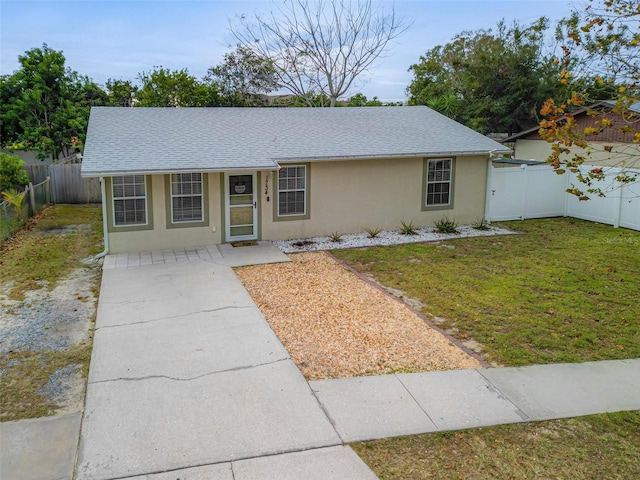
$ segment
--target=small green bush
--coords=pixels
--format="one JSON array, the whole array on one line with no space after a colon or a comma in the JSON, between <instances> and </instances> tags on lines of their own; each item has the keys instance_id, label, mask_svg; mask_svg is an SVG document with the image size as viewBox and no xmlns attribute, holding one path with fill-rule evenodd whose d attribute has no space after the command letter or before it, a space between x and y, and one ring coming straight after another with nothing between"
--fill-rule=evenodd
<instances>
[{"instance_id":1,"label":"small green bush","mask_svg":"<svg viewBox=\"0 0 640 480\"><path fill-rule=\"evenodd\" d=\"M342 237L344 236L337 231L333 232L329 235L329 237L333 243L338 243L342 242L343 238Z\"/></svg>"},{"instance_id":2,"label":"small green bush","mask_svg":"<svg viewBox=\"0 0 640 480\"><path fill-rule=\"evenodd\" d=\"M491 227L489 222L483 217L483 218L478 219L472 224L472 228L476 230L485 231L490 230Z\"/></svg>"},{"instance_id":3,"label":"small green bush","mask_svg":"<svg viewBox=\"0 0 640 480\"><path fill-rule=\"evenodd\" d=\"M445 234L459 233L457 224L454 219L450 219L446 216L445 216L434 222L436 229L439 233L447 233Z\"/></svg>"},{"instance_id":4,"label":"small green bush","mask_svg":"<svg viewBox=\"0 0 640 480\"><path fill-rule=\"evenodd\" d=\"M364 229L367 234L368 234L368 238L370 238L372 239L377 237L382 231L382 229L378 227L373 227L375 228L366 228Z\"/></svg>"},{"instance_id":5,"label":"small green bush","mask_svg":"<svg viewBox=\"0 0 640 480\"><path fill-rule=\"evenodd\" d=\"M24 168L25 162L16 155L10 155L0 151L0 191L6 191L13 188L18 188L27 185L29 182L29 178L25 169Z\"/></svg>"},{"instance_id":6,"label":"small green bush","mask_svg":"<svg viewBox=\"0 0 640 480\"><path fill-rule=\"evenodd\" d=\"M408 235L416 235L417 233L412 220L408 223L403 220L401 220L401 234Z\"/></svg>"}]
</instances>

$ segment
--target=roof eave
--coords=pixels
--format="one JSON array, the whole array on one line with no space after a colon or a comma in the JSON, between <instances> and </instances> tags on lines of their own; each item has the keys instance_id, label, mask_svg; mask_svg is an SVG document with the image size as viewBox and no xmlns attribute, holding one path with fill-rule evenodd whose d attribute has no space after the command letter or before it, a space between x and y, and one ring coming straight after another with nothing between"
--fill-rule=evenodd
<instances>
[{"instance_id":1,"label":"roof eave","mask_svg":"<svg viewBox=\"0 0 640 480\"><path fill-rule=\"evenodd\" d=\"M258 166L231 168L175 168L163 170L157 170L153 169L147 170L118 170L81 172L81 176L86 178L95 177L106 177L130 175L164 175L174 173L199 172L204 173L238 172L253 171L264 171L277 170L281 169L280 165L274 162L275 164L271 166Z\"/></svg>"},{"instance_id":2,"label":"roof eave","mask_svg":"<svg viewBox=\"0 0 640 480\"><path fill-rule=\"evenodd\" d=\"M422 157L429 157L466 156L489 155L492 153L511 153L512 151L509 147L487 150L465 151L420 152L396 154L359 155L343 156L310 156L278 157L273 159L279 162L304 161L309 162L331 161L350 160L389 159L398 159Z\"/></svg>"}]
</instances>

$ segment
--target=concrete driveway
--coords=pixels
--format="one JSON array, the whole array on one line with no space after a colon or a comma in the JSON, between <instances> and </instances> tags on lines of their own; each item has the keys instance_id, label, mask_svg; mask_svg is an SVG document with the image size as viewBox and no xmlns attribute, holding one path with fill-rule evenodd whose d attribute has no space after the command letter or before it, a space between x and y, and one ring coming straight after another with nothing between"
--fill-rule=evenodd
<instances>
[{"instance_id":1,"label":"concrete driveway","mask_svg":"<svg viewBox=\"0 0 640 480\"><path fill-rule=\"evenodd\" d=\"M291 461L299 467L298 474L309 477L304 468L331 467L331 458L336 465L336 479L350 471L357 478L376 478L351 450L345 447L303 377L230 267L216 263L215 259L149 265L127 268L106 269L103 275L76 475L80 479L108 479L174 472L190 469L191 478L232 478L230 461L247 460L234 464L241 471L259 473L279 467L293 472ZM302 452L315 448L320 456L295 454L279 455L288 452Z\"/></svg>"}]
</instances>

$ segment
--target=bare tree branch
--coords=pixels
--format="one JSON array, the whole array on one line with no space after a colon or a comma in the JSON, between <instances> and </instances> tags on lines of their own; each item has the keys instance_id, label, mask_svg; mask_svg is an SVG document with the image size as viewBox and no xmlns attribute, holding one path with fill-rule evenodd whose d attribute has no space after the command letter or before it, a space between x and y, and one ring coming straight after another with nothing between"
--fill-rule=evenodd
<instances>
[{"instance_id":1,"label":"bare tree branch","mask_svg":"<svg viewBox=\"0 0 640 480\"><path fill-rule=\"evenodd\" d=\"M348 93L358 78L389 51L391 42L407 30L408 26L403 19L396 16L394 8L387 12L380 8L374 8L371 0L320 0L315 2L308 0L285 0L283 5L274 9L266 16L257 15L250 20L243 16L229 27L238 44L255 51L258 56L268 59L274 67L279 84L293 94L303 98L307 105L313 106L317 97L327 98L331 106L335 106L337 100Z\"/></svg>"}]
</instances>

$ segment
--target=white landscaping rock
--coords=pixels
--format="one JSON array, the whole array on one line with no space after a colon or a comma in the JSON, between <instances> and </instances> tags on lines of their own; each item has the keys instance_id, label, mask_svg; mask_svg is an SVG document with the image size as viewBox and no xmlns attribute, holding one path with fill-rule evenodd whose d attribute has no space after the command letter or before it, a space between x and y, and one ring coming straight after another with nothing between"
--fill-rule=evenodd
<instances>
[{"instance_id":1,"label":"white landscaping rock","mask_svg":"<svg viewBox=\"0 0 640 480\"><path fill-rule=\"evenodd\" d=\"M375 238L369 238L368 233L348 234L342 235L342 242L333 242L329 236L317 237L305 239L277 240L272 243L285 253L291 253L322 250L343 249L374 246L383 246L434 241L439 241L460 238L516 234L517 232L504 228L491 226L489 230L476 230L470 225L458 226L458 234L448 234L438 233L435 228L428 228L416 229L416 235L406 235L398 231L383 231ZM296 247L295 243L305 243Z\"/></svg>"}]
</instances>

